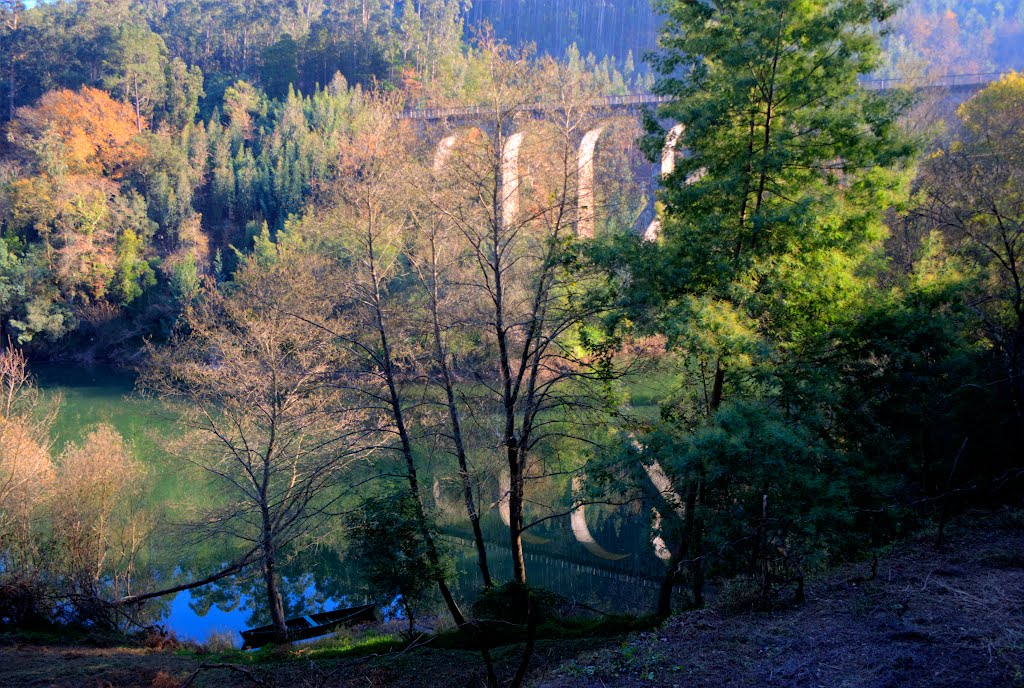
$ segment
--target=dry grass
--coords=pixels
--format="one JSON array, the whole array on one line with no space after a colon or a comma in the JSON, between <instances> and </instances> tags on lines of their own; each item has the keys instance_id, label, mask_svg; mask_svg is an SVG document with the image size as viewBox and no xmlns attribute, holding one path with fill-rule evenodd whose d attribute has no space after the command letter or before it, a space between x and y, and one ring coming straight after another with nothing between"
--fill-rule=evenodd
<instances>
[{"instance_id":1,"label":"dry grass","mask_svg":"<svg viewBox=\"0 0 1024 688\"><path fill-rule=\"evenodd\" d=\"M200 647L201 652L211 654L217 654L229 652L238 648L236 640L237 633L227 630L215 630L210 633Z\"/></svg>"},{"instance_id":2,"label":"dry grass","mask_svg":"<svg viewBox=\"0 0 1024 688\"><path fill-rule=\"evenodd\" d=\"M181 680L172 676L164 671L159 671L154 677L150 684L150 688L180 688Z\"/></svg>"}]
</instances>

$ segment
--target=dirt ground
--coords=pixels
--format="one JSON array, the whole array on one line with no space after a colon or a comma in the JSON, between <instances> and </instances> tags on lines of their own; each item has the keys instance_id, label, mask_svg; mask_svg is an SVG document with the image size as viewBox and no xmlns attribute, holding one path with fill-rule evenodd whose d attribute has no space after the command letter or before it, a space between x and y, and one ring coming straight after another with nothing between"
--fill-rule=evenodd
<instances>
[{"instance_id":1,"label":"dirt ground","mask_svg":"<svg viewBox=\"0 0 1024 688\"><path fill-rule=\"evenodd\" d=\"M394 654L356 660L310 660L296 657L280 663L262 664L236 664L231 669L218 657L197 657L179 652L120 648L66 648L23 645L0 648L0 688L178 688L199 669L189 686L194 688L406 688L445 686L468 688L484 685L484 668L478 653L423 648L404 654ZM553 670L568 656L596 646L591 641L551 642L540 641L530 666L534 672ZM518 647L493 650L500 675L510 677L514 674L519 655ZM603 639L598 643L612 652L616 641Z\"/></svg>"},{"instance_id":2,"label":"dirt ground","mask_svg":"<svg viewBox=\"0 0 1024 688\"><path fill-rule=\"evenodd\" d=\"M801 688L951 688L1024 687L1024 530L961 526L951 532L947 547L940 551L926 538L901 544L879 561L876 579L868 581L869 565L845 566L809 584L805 605L771 613L728 614L712 609L676 616L656 631L609 639L539 642L527 683L535 688L716 687ZM280 687L339 688L369 687L396 688L443 687L472 688L483 683L483 668L477 653L425 648L397 654L351 659L313 661L302 656L278 663L202 669L193 679L192 688ZM224 660L172 650L38 646L10 643L0 648L0 688L177 688L203 664L219 664ZM512 647L494 651L502 675L511 677L520 649Z\"/></svg>"},{"instance_id":3,"label":"dirt ground","mask_svg":"<svg viewBox=\"0 0 1024 688\"><path fill-rule=\"evenodd\" d=\"M673 618L657 631L633 636L612 651L581 654L534 682L538 688L615 688L638 686L800 688L975 688L1024 686L1024 532L973 528L957 531L945 549L937 552L928 538L902 544L880 561L876 579L866 582L869 565L846 566L809 585L806 604L787 611L727 616L710 609Z\"/></svg>"}]
</instances>

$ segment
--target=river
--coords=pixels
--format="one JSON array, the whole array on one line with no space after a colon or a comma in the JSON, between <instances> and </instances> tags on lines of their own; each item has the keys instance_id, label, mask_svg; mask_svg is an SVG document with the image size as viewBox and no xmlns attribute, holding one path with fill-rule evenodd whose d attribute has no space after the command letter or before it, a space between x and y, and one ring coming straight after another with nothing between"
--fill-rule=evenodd
<instances>
[{"instance_id":1,"label":"river","mask_svg":"<svg viewBox=\"0 0 1024 688\"><path fill-rule=\"evenodd\" d=\"M541 586L583 606L609 613L647 613L652 611L663 566L653 553L644 516L629 508L593 507L573 525L568 517L550 520L531 530L525 545L529 583ZM196 475L185 470L161 449L167 437L176 431L175 420L160 402L133 395L134 377L129 373L105 368L85 369L42 364L32 370L46 395L62 395L62 405L53 430L58 450L64 442L77 441L96 423L109 423L132 444L138 459L150 469L152 488L148 499L163 510L185 502L200 489ZM213 634L229 636L238 644L237 631L269 621L258 591L258 579L232 578L158 602L154 619L180 637L203 642ZM290 558L282 568L286 611L291 615L312 613L372 600L382 605L385 616L394 614L394 605L369 591L345 559L343 547L326 545ZM455 567L454 593L465 603L470 603L481 585L475 554L458 499L458 486L453 480L426 473L433 484L433 505L445 530L441 539ZM163 580L209 572L213 562L230 560L230 553L194 552L188 545L155 538L148 559L150 570ZM500 581L511 577L511 560L499 508L488 508L482 518L493 576ZM587 537L579 537L582 522Z\"/></svg>"}]
</instances>

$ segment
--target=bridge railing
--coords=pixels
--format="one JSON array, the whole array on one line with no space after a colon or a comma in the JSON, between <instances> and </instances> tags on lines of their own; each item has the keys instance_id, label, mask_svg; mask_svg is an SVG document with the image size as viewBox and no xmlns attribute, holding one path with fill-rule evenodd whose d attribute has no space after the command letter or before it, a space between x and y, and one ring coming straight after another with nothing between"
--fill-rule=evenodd
<instances>
[{"instance_id":1,"label":"bridge railing","mask_svg":"<svg viewBox=\"0 0 1024 688\"><path fill-rule=\"evenodd\" d=\"M1000 78L1000 72L985 72L981 73L947 75L935 77L870 79L862 82L865 87L874 90L887 90L899 88L924 89L943 89L950 90L966 88L980 88ZM408 109L401 114L402 119L433 121L445 119L475 119L492 110L487 106L474 105L442 108ZM598 98L591 104L597 108L630 107L662 104L672 101L671 97L652 94L632 94ZM549 103L539 102L520 106L519 111L542 112L559 106Z\"/></svg>"},{"instance_id":2,"label":"bridge railing","mask_svg":"<svg viewBox=\"0 0 1024 688\"><path fill-rule=\"evenodd\" d=\"M492 110L487 106L474 105L444 108L407 109L401 114L402 119L421 120L459 119L476 118ZM592 103L595 108L653 105L670 102L671 97L648 94L633 94L629 95L601 97ZM549 103L539 102L532 104L524 104L519 107L518 111L545 111L559 106Z\"/></svg>"},{"instance_id":3,"label":"bridge railing","mask_svg":"<svg viewBox=\"0 0 1024 688\"><path fill-rule=\"evenodd\" d=\"M950 74L939 76L917 77L910 78L900 77L867 80L863 82L866 87L876 90L886 90L900 88L923 89L954 89L980 87L987 85L999 79L1001 72L983 72L981 73L959 74Z\"/></svg>"}]
</instances>

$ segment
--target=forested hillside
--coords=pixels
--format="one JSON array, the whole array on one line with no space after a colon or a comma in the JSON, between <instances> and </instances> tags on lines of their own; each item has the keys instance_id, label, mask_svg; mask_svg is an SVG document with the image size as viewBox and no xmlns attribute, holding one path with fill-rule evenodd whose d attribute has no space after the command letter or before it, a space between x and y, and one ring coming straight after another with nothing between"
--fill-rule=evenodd
<instances>
[{"instance_id":1,"label":"forested hillside","mask_svg":"<svg viewBox=\"0 0 1024 688\"><path fill-rule=\"evenodd\" d=\"M398 107L479 100L490 78L465 40L459 1L451 0L398 4L390 1L342 0L293 4L266 2L89 0L38 4L28 9L20 0L3 2L0 47L3 140L0 144L0 222L5 239L0 248L0 334L44 352L74 351L77 357L90 358L97 352L108 361L131 355L143 336L166 337L180 304L196 291L203 275L220 280L231 274L239 252L251 249L255 237L273 235L339 172L335 151L341 137L362 127L367 91L398 91ZM571 54L572 69L590 74L600 91L619 94L643 89L635 72Z\"/></svg>"},{"instance_id":2,"label":"forested hillside","mask_svg":"<svg viewBox=\"0 0 1024 688\"><path fill-rule=\"evenodd\" d=\"M499 35L515 44L535 42L540 52L560 55L567 45L576 44L584 54L591 52L601 57L612 56L621 60L631 59L639 65L656 44L658 31L663 18L656 9L656 3L650 0L483 0L474 0L466 13L467 25L471 27L479 26L486 22L491 24Z\"/></svg>"},{"instance_id":3,"label":"forested hillside","mask_svg":"<svg viewBox=\"0 0 1024 688\"><path fill-rule=\"evenodd\" d=\"M907 75L930 76L1004 71L1024 68L1024 3L1019 0L992 1L988 0L910 0L896 18L891 36L886 39L887 64L883 71L887 75Z\"/></svg>"},{"instance_id":4,"label":"forested hillside","mask_svg":"<svg viewBox=\"0 0 1024 688\"><path fill-rule=\"evenodd\" d=\"M954 73L988 72L1024 67L1024 2L1016 0L908 0L892 24L892 34L886 41L887 51L892 54L882 72L886 76L903 75L911 71L916 75ZM655 0L474 0L466 14L468 26L490 22L499 34L514 43L535 42L541 52L560 55L568 44L575 43L584 54L592 52L599 57L611 56L623 61L629 56L639 64L654 48L663 18L658 9L666 4Z\"/></svg>"}]
</instances>

